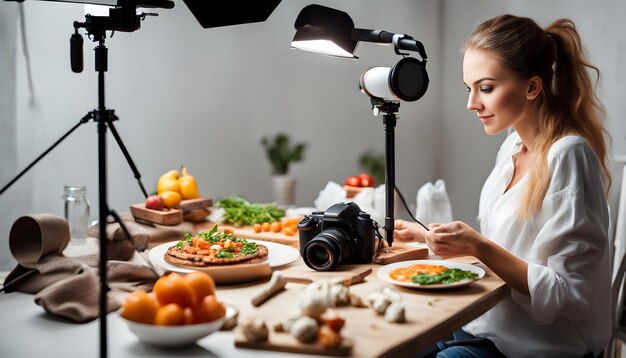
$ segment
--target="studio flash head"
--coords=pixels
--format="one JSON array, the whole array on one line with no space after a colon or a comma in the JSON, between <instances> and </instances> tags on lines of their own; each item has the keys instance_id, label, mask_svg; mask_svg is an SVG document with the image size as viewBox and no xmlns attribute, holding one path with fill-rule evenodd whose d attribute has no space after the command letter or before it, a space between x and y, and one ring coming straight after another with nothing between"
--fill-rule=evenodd
<instances>
[{"instance_id":1,"label":"studio flash head","mask_svg":"<svg viewBox=\"0 0 626 358\"><path fill-rule=\"evenodd\" d=\"M359 87L362 92L370 97L393 101L398 99L409 102L419 100L425 93L428 87L429 79L425 67L425 61L420 61L412 57L404 57L390 68L388 67L374 67L369 69L362 74L359 83Z\"/></svg>"}]
</instances>

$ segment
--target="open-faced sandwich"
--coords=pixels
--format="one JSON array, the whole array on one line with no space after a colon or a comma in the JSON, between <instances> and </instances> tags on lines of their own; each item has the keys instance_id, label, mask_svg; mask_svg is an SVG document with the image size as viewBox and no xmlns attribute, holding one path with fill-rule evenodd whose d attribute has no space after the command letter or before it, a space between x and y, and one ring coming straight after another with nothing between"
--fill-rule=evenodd
<instances>
[{"instance_id":1,"label":"open-faced sandwich","mask_svg":"<svg viewBox=\"0 0 626 358\"><path fill-rule=\"evenodd\" d=\"M195 235L191 234L185 234L185 239L179 241L176 245L169 247L167 251L164 255L164 260L171 264L179 266L204 267L212 266L262 262L266 260L269 252L267 247L253 242L249 242L245 239L238 238L229 232L218 232L217 224L208 232L199 232Z\"/></svg>"}]
</instances>

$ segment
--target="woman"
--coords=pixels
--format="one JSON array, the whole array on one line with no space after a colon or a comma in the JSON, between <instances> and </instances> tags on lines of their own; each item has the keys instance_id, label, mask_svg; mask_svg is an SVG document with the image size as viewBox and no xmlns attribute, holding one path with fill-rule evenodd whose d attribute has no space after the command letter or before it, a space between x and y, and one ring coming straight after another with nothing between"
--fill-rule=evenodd
<instances>
[{"instance_id":1,"label":"woman","mask_svg":"<svg viewBox=\"0 0 626 358\"><path fill-rule=\"evenodd\" d=\"M603 351L611 334L610 261L608 250L608 214L606 198L610 181L601 106L594 92L588 69L599 71L584 59L579 36L573 23L566 19L557 20L543 30L531 19L503 14L478 26L464 45L463 77L469 92L468 110L476 112L487 134L494 135L513 128L498 152L496 163L481 192L479 212L480 234L464 222L431 223L427 232L414 223L396 220L395 236L400 239L424 240L435 254L446 257L472 255L479 259L511 287L511 296L480 317L466 325L451 340L438 342L439 357L503 356L518 357L572 357L597 356Z\"/></svg>"}]
</instances>

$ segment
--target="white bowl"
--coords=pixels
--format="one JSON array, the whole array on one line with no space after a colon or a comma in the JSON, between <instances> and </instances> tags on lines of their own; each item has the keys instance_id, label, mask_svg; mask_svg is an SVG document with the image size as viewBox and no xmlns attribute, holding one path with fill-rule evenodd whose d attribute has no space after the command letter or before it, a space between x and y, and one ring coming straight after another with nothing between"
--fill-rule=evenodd
<instances>
[{"instance_id":1,"label":"white bowl","mask_svg":"<svg viewBox=\"0 0 626 358\"><path fill-rule=\"evenodd\" d=\"M195 324L175 326L165 326L140 323L128 320L120 316L121 319L126 322L129 328L142 342L154 345L168 347L179 347L189 345L194 343L198 340L209 335L214 332L219 330L227 320L233 316L236 312L235 307L227 306L225 317L206 323Z\"/></svg>"}]
</instances>

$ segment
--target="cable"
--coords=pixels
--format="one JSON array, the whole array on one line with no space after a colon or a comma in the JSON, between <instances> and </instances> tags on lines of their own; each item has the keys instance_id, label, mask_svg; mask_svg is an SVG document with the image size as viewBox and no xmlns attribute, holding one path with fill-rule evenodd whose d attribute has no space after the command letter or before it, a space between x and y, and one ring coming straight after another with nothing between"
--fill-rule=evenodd
<instances>
[{"instance_id":1,"label":"cable","mask_svg":"<svg viewBox=\"0 0 626 358\"><path fill-rule=\"evenodd\" d=\"M24 12L23 5L22 1L19 4L20 28L21 30L22 48L25 60L26 70L27 79L31 97L30 98L31 104L34 100L34 89L32 77L32 73L30 63L30 59L27 45L26 34L25 29L26 31Z\"/></svg>"},{"instance_id":2,"label":"cable","mask_svg":"<svg viewBox=\"0 0 626 358\"><path fill-rule=\"evenodd\" d=\"M398 188L398 187L394 185L394 188L396 192L399 196L406 210L411 218L417 223L422 226L425 230L430 231L426 226L414 217L411 213L411 211L408 206L402 194Z\"/></svg>"}]
</instances>

